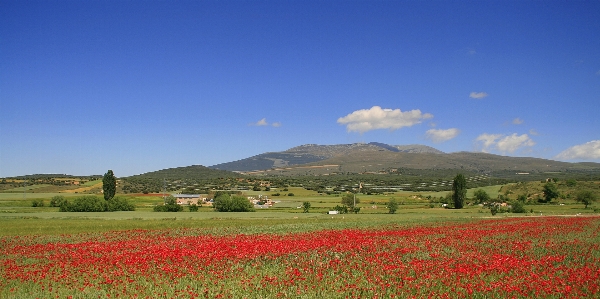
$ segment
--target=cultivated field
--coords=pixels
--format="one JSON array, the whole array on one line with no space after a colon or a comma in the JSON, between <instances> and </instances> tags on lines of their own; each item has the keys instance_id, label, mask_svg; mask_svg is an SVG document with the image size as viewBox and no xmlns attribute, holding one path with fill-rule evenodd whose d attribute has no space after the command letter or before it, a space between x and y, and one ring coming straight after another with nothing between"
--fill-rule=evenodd
<instances>
[{"instance_id":1,"label":"cultivated field","mask_svg":"<svg viewBox=\"0 0 600 299\"><path fill-rule=\"evenodd\" d=\"M434 199L444 197L447 192L398 192L381 195L359 195L361 211L357 214L328 215L327 211L340 204L341 197L293 187L272 199L276 202L273 207L246 213L220 213L205 205L196 212L152 212L153 206L162 202L162 196L126 195L137 211L120 212L66 213L49 206L50 198L59 195L71 198L82 195L73 193L34 193L38 188L32 185L29 191L0 193L0 298L287 298L532 298L576 298L600 296L600 217L594 208L587 209L572 199L559 199L557 204L525 204L525 214L502 213L492 216L488 208L472 205L459 210L442 208ZM489 186L484 189L491 197L518 192L524 186ZM385 204L393 197L401 204L396 214L389 214ZM311 203L310 213L305 213L299 208L304 200ZM246 195L270 195L275 191L248 191ZM34 199L45 203L43 207L31 207ZM539 184L533 184L527 190L534 193ZM96 186L91 183L76 188Z\"/></svg>"},{"instance_id":2,"label":"cultivated field","mask_svg":"<svg viewBox=\"0 0 600 299\"><path fill-rule=\"evenodd\" d=\"M130 297L145 298L406 298L411 297L462 298L590 298L600 296L600 217L529 217L486 219L455 218L435 221L400 215L372 215L368 218L352 216L330 219L305 217L291 220L255 221L213 219L203 228L167 227L180 220L153 220L163 225L154 229L20 236L1 237L0 280L0 298L93 298ZM119 221L92 221L96 226ZM66 224L53 218L47 225ZM71 225L80 227L82 220L72 220Z\"/></svg>"}]
</instances>

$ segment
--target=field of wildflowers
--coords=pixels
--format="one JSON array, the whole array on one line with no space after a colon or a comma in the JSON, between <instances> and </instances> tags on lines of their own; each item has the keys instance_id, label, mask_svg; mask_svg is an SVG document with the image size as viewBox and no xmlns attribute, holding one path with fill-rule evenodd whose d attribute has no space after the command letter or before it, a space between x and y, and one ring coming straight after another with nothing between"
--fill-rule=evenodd
<instances>
[{"instance_id":1,"label":"field of wildflowers","mask_svg":"<svg viewBox=\"0 0 600 299\"><path fill-rule=\"evenodd\" d=\"M389 225L376 229L343 229L281 234L207 234L201 229L142 230L50 236L8 236L0 238L0 298L319 298L454 298L458 297L479 298L575 298L600 296L600 217L523 217L414 225L407 227Z\"/></svg>"}]
</instances>

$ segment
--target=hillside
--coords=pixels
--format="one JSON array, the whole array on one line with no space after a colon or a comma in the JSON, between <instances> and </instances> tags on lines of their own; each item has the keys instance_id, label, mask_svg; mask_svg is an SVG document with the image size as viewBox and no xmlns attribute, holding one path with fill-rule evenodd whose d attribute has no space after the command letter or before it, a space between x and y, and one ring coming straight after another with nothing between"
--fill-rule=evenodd
<instances>
[{"instance_id":1,"label":"hillside","mask_svg":"<svg viewBox=\"0 0 600 299\"><path fill-rule=\"evenodd\" d=\"M241 177L241 175L230 171L211 169L201 165L192 165L192 166L172 168L165 169L128 177L125 179L157 179L164 180L162 179L173 180L191 178L199 178L208 180L220 178L224 178Z\"/></svg>"},{"instance_id":2,"label":"hillside","mask_svg":"<svg viewBox=\"0 0 600 299\"><path fill-rule=\"evenodd\" d=\"M244 172L295 166L318 162L337 157L342 157L355 154L362 155L362 154L388 152L393 153L426 153L443 154L443 152L428 146L420 145L390 145L374 142L369 143L362 143L331 145L324 145L308 144L295 147L282 152L270 152L231 162L224 163L211 166L208 168Z\"/></svg>"},{"instance_id":3,"label":"hillside","mask_svg":"<svg viewBox=\"0 0 600 299\"><path fill-rule=\"evenodd\" d=\"M572 177L583 177L600 174L600 163L570 163L530 157L511 157L484 153L462 152L446 154L434 153L433 151L420 153L393 151L380 147L369 150L365 147L359 147L358 149L348 150L346 154L334 155L330 158L306 164L286 167L276 167L267 170L247 172L252 175L280 176L327 175L360 173L365 174L399 174L425 176L435 174L463 172L486 174L499 178L504 178L516 180L535 180L554 176L558 173Z\"/></svg>"}]
</instances>

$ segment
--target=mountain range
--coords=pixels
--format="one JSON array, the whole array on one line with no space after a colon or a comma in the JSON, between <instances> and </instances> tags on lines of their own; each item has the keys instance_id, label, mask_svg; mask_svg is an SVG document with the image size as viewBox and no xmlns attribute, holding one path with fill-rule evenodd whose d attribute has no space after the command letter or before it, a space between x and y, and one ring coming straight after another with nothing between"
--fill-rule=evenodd
<instances>
[{"instance_id":1,"label":"mountain range","mask_svg":"<svg viewBox=\"0 0 600 299\"><path fill-rule=\"evenodd\" d=\"M258 175L323 175L345 173L395 173L398 169L429 170L459 170L477 173L493 173L497 176L508 176L557 172L566 173L577 173L581 175L600 172L600 163L585 162L581 163L572 163L529 157L511 157L479 152L468 152L446 153L425 145L390 145L376 142L366 143L327 145L308 144L299 146L280 152L269 152L236 161L214 165L208 168L240 172Z\"/></svg>"},{"instance_id":2,"label":"mountain range","mask_svg":"<svg viewBox=\"0 0 600 299\"><path fill-rule=\"evenodd\" d=\"M393 153L416 153L445 154L443 152L431 147L422 145L391 145L375 142L369 143L340 144L336 145L326 145L308 144L299 146L280 152L268 152L239 160L210 166L209 168L239 172L249 172L279 168L288 168L288 167L322 162L330 159L363 154L367 155L384 152Z\"/></svg>"}]
</instances>

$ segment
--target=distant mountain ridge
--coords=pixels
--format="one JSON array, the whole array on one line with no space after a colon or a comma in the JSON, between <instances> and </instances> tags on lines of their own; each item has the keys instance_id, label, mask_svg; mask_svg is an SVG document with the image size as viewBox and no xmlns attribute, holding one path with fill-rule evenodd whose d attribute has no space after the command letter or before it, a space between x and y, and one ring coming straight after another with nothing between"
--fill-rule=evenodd
<instances>
[{"instance_id":1,"label":"distant mountain ridge","mask_svg":"<svg viewBox=\"0 0 600 299\"><path fill-rule=\"evenodd\" d=\"M488 173L493 172L497 174L513 175L533 173L541 174L551 172L574 172L583 173L600 171L600 163L587 162L581 163L570 163L530 157L513 157L477 152L468 152L446 153L425 145L392 145L376 142L362 143L327 145L307 144L291 148L281 152L269 152L236 161L214 165L208 168L263 175L326 175L338 173L387 173L402 169L426 170L430 171L443 170L459 170L472 171L478 173Z\"/></svg>"},{"instance_id":2,"label":"distant mountain ridge","mask_svg":"<svg viewBox=\"0 0 600 299\"><path fill-rule=\"evenodd\" d=\"M393 152L416 153L422 153L443 154L445 153L432 147L421 145L391 145L375 142L369 143L359 143L347 144L327 145L307 144L291 148L285 151L279 152L268 152L240 160L209 166L209 168L223 170L242 172L265 170L275 168L287 167L313 163L341 156L344 156L355 153L376 152Z\"/></svg>"}]
</instances>

